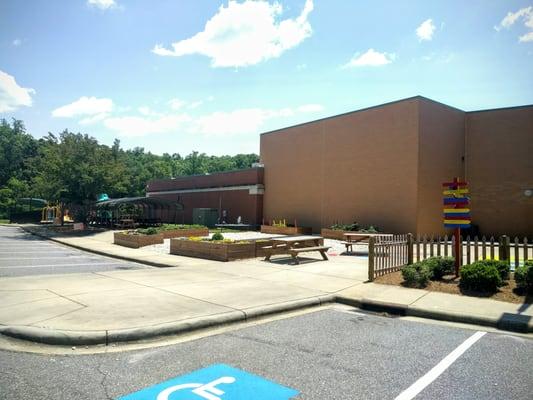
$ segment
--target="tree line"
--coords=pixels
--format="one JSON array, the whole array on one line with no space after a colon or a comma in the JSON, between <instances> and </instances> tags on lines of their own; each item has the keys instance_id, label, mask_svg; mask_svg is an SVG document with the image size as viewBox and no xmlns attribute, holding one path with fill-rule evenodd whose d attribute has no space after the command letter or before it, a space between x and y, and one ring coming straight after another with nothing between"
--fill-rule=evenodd
<instances>
[{"instance_id":1,"label":"tree line","mask_svg":"<svg viewBox=\"0 0 533 400\"><path fill-rule=\"evenodd\" d=\"M95 200L98 193L106 193L112 198L135 196L144 196L146 184L149 180L210 173L247 168L259 160L258 154L238 154L234 156L211 156L194 151L184 157L178 153L158 155L147 152L141 147L125 150L121 148L120 141L116 139L111 147L100 143L94 138L86 134L70 132L66 130L57 135L50 133L45 137L37 139L27 132L22 121L14 119L11 123L2 118L0 122L0 214L4 214L21 198L40 198L48 200L82 204Z\"/></svg>"}]
</instances>

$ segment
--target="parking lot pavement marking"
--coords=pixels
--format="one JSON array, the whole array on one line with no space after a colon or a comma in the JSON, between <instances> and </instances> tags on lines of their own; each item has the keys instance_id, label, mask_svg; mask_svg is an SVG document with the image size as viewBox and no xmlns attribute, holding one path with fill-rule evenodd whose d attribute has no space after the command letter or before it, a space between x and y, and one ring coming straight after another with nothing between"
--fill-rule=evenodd
<instances>
[{"instance_id":1,"label":"parking lot pavement marking","mask_svg":"<svg viewBox=\"0 0 533 400\"><path fill-rule=\"evenodd\" d=\"M32 260L51 259L62 259L65 257L57 256L53 256L49 257L45 256L40 256L42 257L20 257L4 258L0 257L0 261L13 260ZM76 256L68 254L63 255L69 258L69 259L76 258L86 258L89 257L84 255Z\"/></svg>"},{"instance_id":2,"label":"parking lot pavement marking","mask_svg":"<svg viewBox=\"0 0 533 400\"><path fill-rule=\"evenodd\" d=\"M297 395L298 391L278 384L263 378L223 364L216 364L163 382L119 398L118 400L169 400L172 394L172 400L191 400L195 399L214 400L241 400L245 399L264 400L287 400Z\"/></svg>"},{"instance_id":3,"label":"parking lot pavement marking","mask_svg":"<svg viewBox=\"0 0 533 400\"><path fill-rule=\"evenodd\" d=\"M427 373L420 378L407 389L398 395L394 400L411 400L436 379L465 352L488 332L478 331L471 336L453 351L449 354Z\"/></svg>"},{"instance_id":4,"label":"parking lot pavement marking","mask_svg":"<svg viewBox=\"0 0 533 400\"><path fill-rule=\"evenodd\" d=\"M80 263L58 264L36 265L16 266L0 267L0 269L5 269L28 268L39 268L60 267L69 267L90 266L94 266L105 265L103 266L120 265L124 263L118 262L94 262L92 263Z\"/></svg>"}]
</instances>

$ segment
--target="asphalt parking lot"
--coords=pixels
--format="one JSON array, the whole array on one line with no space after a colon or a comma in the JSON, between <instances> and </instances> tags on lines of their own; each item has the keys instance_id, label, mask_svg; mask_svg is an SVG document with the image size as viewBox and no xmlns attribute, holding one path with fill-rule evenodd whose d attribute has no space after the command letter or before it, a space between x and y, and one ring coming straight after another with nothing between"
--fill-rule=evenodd
<instances>
[{"instance_id":1,"label":"asphalt parking lot","mask_svg":"<svg viewBox=\"0 0 533 400\"><path fill-rule=\"evenodd\" d=\"M118 260L81 251L58 244L38 237L25 232L21 228L0 226L0 277L6 277L32 275L94 272L127 269L151 268L144 265Z\"/></svg>"},{"instance_id":2,"label":"asphalt parking lot","mask_svg":"<svg viewBox=\"0 0 533 400\"><path fill-rule=\"evenodd\" d=\"M264 390L252 385L252 390L258 390L252 397L239 395L239 390L230 390L243 382L225 379L217 388L224 390L213 397L203 397L184 389L162 398L170 400L219 399L263 399L278 400L291 398L321 400L382 399L530 399L533 392L533 343L531 339L500 333L492 333L361 313L357 310L332 308L268 322L180 343L131 351L111 352L100 354L76 355L78 348L65 355L36 354L0 351L0 399L118 399L140 390L199 369L221 364L242 370L293 390L296 396L280 397L275 390ZM133 397L128 398L157 399L149 396Z\"/></svg>"}]
</instances>

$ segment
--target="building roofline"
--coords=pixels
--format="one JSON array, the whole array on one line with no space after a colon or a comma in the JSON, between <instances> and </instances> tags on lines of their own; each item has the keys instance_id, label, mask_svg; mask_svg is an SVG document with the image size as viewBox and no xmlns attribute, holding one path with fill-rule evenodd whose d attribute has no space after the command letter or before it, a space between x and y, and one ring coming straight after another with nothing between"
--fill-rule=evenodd
<instances>
[{"instance_id":1,"label":"building roofline","mask_svg":"<svg viewBox=\"0 0 533 400\"><path fill-rule=\"evenodd\" d=\"M255 170L262 170L264 167L254 167L239 169L228 170L226 171L214 172L205 174L183 175L170 178L158 178L149 180L148 183L160 181L169 181L186 180L192 178L196 178L207 177L217 175L229 174L233 173L240 172Z\"/></svg>"},{"instance_id":2,"label":"building roofline","mask_svg":"<svg viewBox=\"0 0 533 400\"><path fill-rule=\"evenodd\" d=\"M288 129L305 125L323 121L356 113L390 105L406 101L408 101L423 97L418 95L414 96L389 102L367 107L360 109L347 112L326 117L293 125L261 133L260 136L269 134L274 133Z\"/></svg>"},{"instance_id":3,"label":"building roofline","mask_svg":"<svg viewBox=\"0 0 533 400\"><path fill-rule=\"evenodd\" d=\"M465 112L468 114L477 113L505 110L519 109L533 107L533 104L529 104L527 105L513 106L497 108L484 109L480 110L469 111Z\"/></svg>"},{"instance_id":4,"label":"building roofline","mask_svg":"<svg viewBox=\"0 0 533 400\"><path fill-rule=\"evenodd\" d=\"M448 108L468 114L479 112L483 112L501 110L524 108L533 107L533 104L531 105L514 106L508 107L487 109L471 111L466 111L426 97L419 95L414 96L389 102L376 105L355 110L339 114L318 119L293 125L269 131L261 133L260 136L266 135L309 124L320 122L331 119L374 109L416 99L428 101Z\"/></svg>"}]
</instances>

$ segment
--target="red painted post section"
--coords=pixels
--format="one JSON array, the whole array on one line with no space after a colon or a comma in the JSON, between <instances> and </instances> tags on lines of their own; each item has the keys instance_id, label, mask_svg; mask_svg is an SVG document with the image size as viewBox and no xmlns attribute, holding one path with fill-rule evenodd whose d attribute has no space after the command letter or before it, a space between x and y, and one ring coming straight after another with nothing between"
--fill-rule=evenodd
<instances>
[{"instance_id":1,"label":"red painted post section","mask_svg":"<svg viewBox=\"0 0 533 400\"><path fill-rule=\"evenodd\" d=\"M455 232L455 276L458 277L462 259L462 252L461 233L461 229L456 227Z\"/></svg>"}]
</instances>

